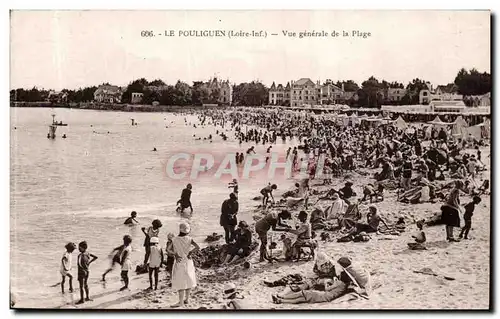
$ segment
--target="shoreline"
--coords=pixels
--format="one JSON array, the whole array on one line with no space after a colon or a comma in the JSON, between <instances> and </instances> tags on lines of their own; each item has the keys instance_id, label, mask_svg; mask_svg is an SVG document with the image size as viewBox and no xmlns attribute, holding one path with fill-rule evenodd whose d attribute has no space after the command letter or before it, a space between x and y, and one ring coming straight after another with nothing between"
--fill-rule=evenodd
<instances>
[{"instance_id":1,"label":"shoreline","mask_svg":"<svg viewBox=\"0 0 500 319\"><path fill-rule=\"evenodd\" d=\"M426 227L429 249L425 251L409 251L405 244L413 241L410 236L416 229L412 221L431 216L439 210L440 203L404 204L396 201L396 193L387 191L384 201L374 204L389 223L393 223L398 216L404 215L407 223L407 231L396 237L374 234L369 242L357 243L338 243L334 241L321 241L318 250L327 253L335 260L343 256L348 256L368 269L372 277L374 290L369 300L360 300L352 302L331 302L322 304L276 305L271 302L271 295L280 292L283 288L270 288L262 284L264 279L274 280L296 272L312 278L313 261L266 263L258 263L255 251L249 260L252 265L250 270L244 270L239 265L197 270L199 285L192 291L192 299L189 309L207 308L218 309L228 301L221 298L224 284L230 281L236 285L248 309L440 309L444 308L461 309L473 307L488 308L488 301L484 298L489 292L489 262L490 244L490 196L485 196L483 201L477 208L471 233L473 240L450 244L444 240L444 226ZM115 286L119 287L119 272L117 269L110 278L111 282L100 288L98 279L92 279L91 296L95 301L76 307L70 296L76 299L78 292L62 297L70 301L62 304L59 308L112 309L170 309L170 305L176 303L177 295L166 285L164 271L160 275L160 290L151 292L144 291L149 286L147 274L131 276L131 290L124 292L115 291ZM355 181L358 197L362 195L359 191L361 186L373 181L371 174L378 170L362 168L356 172L350 172L333 180L333 185L319 187L313 180L310 187L318 192L328 188L338 189L347 179ZM263 210L254 207L260 202L246 199L250 203L245 211L254 217L249 223L253 229L253 221L262 216ZM482 148L487 170L481 173L483 178L490 178L491 168L491 159L486 160L491 152L489 148ZM432 268L439 276L428 276L412 272L424 268ZM359 205L364 219L370 203ZM313 194L310 198L309 213L318 196ZM443 300L452 301L444 305L435 303ZM321 205L326 208L330 201L323 201ZM291 210L295 217L300 209ZM445 280L444 276L451 277L455 280ZM276 232L274 238L279 237L280 233ZM408 306L408 300L414 301ZM469 200L464 197L464 204ZM282 199L281 194L276 199Z\"/></svg>"},{"instance_id":2,"label":"shoreline","mask_svg":"<svg viewBox=\"0 0 500 319\"><path fill-rule=\"evenodd\" d=\"M283 287L270 288L263 284L263 280L276 280L290 274L298 273L307 278L313 277L313 261L285 262L258 262L258 247L249 257L251 269L244 269L240 264L204 269L196 268L198 284L192 291L191 303L182 309L195 310L199 308L213 310L221 309L230 301L223 297L224 285L229 282L235 284L242 299L238 299L246 309L276 310L353 309L457 309L489 309L490 270L488 261L490 255L490 196L478 206L470 240L464 240L458 243L450 243L444 240L444 225L425 227L428 239L426 251L411 251L405 244L412 241L411 234L417 230L412 220L431 217L439 208L439 203L407 204L397 202L395 192L387 193L384 201L373 204L380 209L384 219L392 223L399 215L404 215L407 227L399 236L379 234L373 234L369 242L353 243L340 243L334 241L322 241L316 237L320 245L317 250L326 253L335 260L345 255L351 257L353 261L362 265L371 273L373 289L369 300L360 299L349 301L344 299L318 304L272 304L271 295L282 291ZM119 292L118 270L111 277L112 283L100 289L95 285L91 290L91 295L98 296L93 301L80 306L62 304L61 309L127 309L170 310L170 305L176 303L178 296L168 285L166 270L161 270L158 291L146 291L149 285L147 274L131 276L131 291ZM311 184L311 188L320 192L328 188L341 186L346 178L338 178L328 187ZM256 219L264 212L253 204L252 213L254 221L250 222L252 228ZM422 268L431 268L438 276L414 273ZM359 205L364 219L370 203ZM356 181L369 180L369 176L358 175ZM316 196L311 196L310 203L316 202ZM274 232L274 239L280 236L281 232ZM324 201L321 205L325 207L331 201ZM291 211L296 216L300 209ZM281 246L278 240L277 255ZM484 171L485 179L490 171ZM254 233L253 240L257 240Z\"/></svg>"}]
</instances>

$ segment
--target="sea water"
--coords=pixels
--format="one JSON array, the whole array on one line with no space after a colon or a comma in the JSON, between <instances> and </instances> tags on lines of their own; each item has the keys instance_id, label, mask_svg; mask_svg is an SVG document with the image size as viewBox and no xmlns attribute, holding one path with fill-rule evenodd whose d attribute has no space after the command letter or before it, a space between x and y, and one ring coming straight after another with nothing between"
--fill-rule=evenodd
<instances>
[{"instance_id":1,"label":"sea water","mask_svg":"<svg viewBox=\"0 0 500 319\"><path fill-rule=\"evenodd\" d=\"M60 286L51 287L60 281L59 269L65 243L87 241L90 252L100 258L90 266L90 287L97 285L104 270L109 267L109 252L122 243L122 237L127 234L133 237L133 265L142 263L144 256L142 227L150 227L152 219L159 218L163 224L160 234L160 245L164 249L167 233L178 234L178 225L185 220L174 211L182 189L189 183L193 184L192 201L195 214L189 219L193 238L202 245L205 237L213 232L224 233L219 223L221 203L231 191L227 184L232 178L217 179L211 174L192 180L172 180L165 172L165 163L174 153L183 152L193 154L201 152L222 156L227 153L243 152L253 144L258 154L265 154L268 145L245 143L239 145L228 125L224 128L208 125L202 126L196 116L168 113L138 113L67 109L33 108L11 108L11 169L10 256L11 290L17 297L17 307L54 307L61 303ZM252 200L268 182L276 182L279 187L278 194L289 189L294 182L278 174L272 181L265 177L239 180L239 219L252 223L251 211L260 202ZM47 138L48 126L52 121L52 114L69 126L58 126L55 140ZM131 227L122 224L133 210L137 211L140 225ZM272 150L284 155L288 146L279 139ZM76 260L79 250L74 250L73 259L74 289L78 289L76 278ZM108 281L119 281L119 271L115 270L108 277ZM222 130L230 139L225 141L215 133ZM202 140L210 134L214 141ZM137 123L136 127L131 125L132 117Z\"/></svg>"}]
</instances>

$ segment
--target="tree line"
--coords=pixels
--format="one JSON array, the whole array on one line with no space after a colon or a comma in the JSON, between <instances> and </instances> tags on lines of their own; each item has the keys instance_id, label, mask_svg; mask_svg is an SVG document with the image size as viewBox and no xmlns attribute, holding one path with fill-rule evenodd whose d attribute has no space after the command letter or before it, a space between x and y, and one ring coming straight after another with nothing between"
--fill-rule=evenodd
<instances>
[{"instance_id":1,"label":"tree line","mask_svg":"<svg viewBox=\"0 0 500 319\"><path fill-rule=\"evenodd\" d=\"M156 101L161 105L174 105L181 106L211 104L220 103L220 88L209 86L207 82L195 81L190 85L179 80L175 85L169 85L160 79L156 79L150 82L142 78L130 82L124 90L121 99L121 103L131 103L131 97L134 92L143 93L142 104L151 104ZM419 91L428 88L427 81L418 78L414 79L406 85L398 82L388 82L372 76L359 85L353 80L338 81L334 84L348 92L354 92L344 103L356 107L379 107L383 104L395 104L406 105L419 103ZM232 85L232 105L239 106L254 106L267 105L269 101L269 88L259 81L254 81ZM481 95L491 91L491 75L486 72L481 73L474 69L468 70L461 68L455 78L454 83L458 89L458 93L464 95ZM24 102L49 101L50 91L34 87L30 89L16 89L10 91L10 100ZM66 102L71 103L89 102L94 100L94 93L97 89L96 85L75 90L62 90L67 96ZM387 90L392 88L405 89L404 95L398 101L388 101Z\"/></svg>"}]
</instances>

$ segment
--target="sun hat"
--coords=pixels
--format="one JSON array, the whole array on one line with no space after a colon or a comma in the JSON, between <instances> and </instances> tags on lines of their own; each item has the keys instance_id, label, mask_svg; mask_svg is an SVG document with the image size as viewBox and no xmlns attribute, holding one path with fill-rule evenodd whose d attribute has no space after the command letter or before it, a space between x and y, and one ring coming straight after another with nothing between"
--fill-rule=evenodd
<instances>
[{"instance_id":1,"label":"sun hat","mask_svg":"<svg viewBox=\"0 0 500 319\"><path fill-rule=\"evenodd\" d=\"M230 294L234 293L234 292L236 289L236 287L234 283L226 283L224 286L224 294Z\"/></svg>"},{"instance_id":2,"label":"sun hat","mask_svg":"<svg viewBox=\"0 0 500 319\"><path fill-rule=\"evenodd\" d=\"M150 242L151 243L159 243L159 238L157 237L151 237Z\"/></svg>"},{"instance_id":3,"label":"sun hat","mask_svg":"<svg viewBox=\"0 0 500 319\"><path fill-rule=\"evenodd\" d=\"M238 227L243 228L248 228L248 225L246 221L240 221L238 225Z\"/></svg>"},{"instance_id":4,"label":"sun hat","mask_svg":"<svg viewBox=\"0 0 500 319\"><path fill-rule=\"evenodd\" d=\"M181 233L188 234L190 233L190 228L189 224L185 223L181 223L179 226L179 229Z\"/></svg>"}]
</instances>

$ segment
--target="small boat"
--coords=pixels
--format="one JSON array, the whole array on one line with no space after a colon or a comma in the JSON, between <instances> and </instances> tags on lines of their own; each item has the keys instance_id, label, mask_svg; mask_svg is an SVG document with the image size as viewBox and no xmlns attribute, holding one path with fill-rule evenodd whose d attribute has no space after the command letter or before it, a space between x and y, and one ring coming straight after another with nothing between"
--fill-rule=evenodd
<instances>
[{"instance_id":1,"label":"small boat","mask_svg":"<svg viewBox=\"0 0 500 319\"><path fill-rule=\"evenodd\" d=\"M53 120L52 125L59 126L65 126L69 125L67 123L63 123L62 121L57 122L56 120L55 122L55 114L52 114Z\"/></svg>"}]
</instances>

